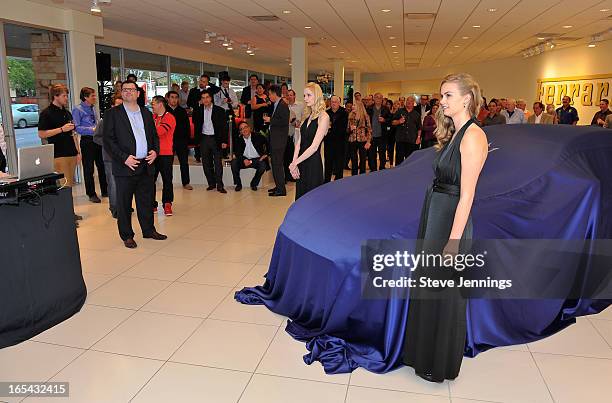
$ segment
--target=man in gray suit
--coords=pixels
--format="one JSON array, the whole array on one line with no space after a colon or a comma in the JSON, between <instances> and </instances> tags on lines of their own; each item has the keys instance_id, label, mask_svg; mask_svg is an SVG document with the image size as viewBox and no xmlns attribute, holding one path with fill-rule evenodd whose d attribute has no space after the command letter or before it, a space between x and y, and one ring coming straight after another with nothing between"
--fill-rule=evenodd
<instances>
[{"instance_id":1,"label":"man in gray suit","mask_svg":"<svg viewBox=\"0 0 612 403\"><path fill-rule=\"evenodd\" d=\"M281 87L277 85L271 85L268 91L269 98L272 103L272 110L271 117L264 117L264 121L270 124L270 134L269 138L270 144L270 156L272 160L272 171L276 187L269 191L269 196L286 196L284 162L284 154L288 138L290 111L287 104L282 99Z\"/></svg>"}]
</instances>

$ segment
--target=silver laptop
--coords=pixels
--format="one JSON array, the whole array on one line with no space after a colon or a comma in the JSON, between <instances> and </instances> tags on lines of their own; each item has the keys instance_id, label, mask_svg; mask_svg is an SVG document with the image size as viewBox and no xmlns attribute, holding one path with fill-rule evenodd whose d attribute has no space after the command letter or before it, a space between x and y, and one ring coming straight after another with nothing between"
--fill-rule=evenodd
<instances>
[{"instance_id":1,"label":"silver laptop","mask_svg":"<svg viewBox=\"0 0 612 403\"><path fill-rule=\"evenodd\" d=\"M48 144L39 146L18 148L18 179L21 180L37 177L49 174L54 172L54 144Z\"/></svg>"}]
</instances>

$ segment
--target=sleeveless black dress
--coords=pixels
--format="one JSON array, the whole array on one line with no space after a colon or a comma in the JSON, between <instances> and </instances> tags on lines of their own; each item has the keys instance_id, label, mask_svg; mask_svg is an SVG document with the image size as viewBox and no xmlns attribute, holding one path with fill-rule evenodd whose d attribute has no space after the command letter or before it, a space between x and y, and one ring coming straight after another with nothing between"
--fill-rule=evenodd
<instances>
[{"instance_id":1,"label":"sleeveless black dress","mask_svg":"<svg viewBox=\"0 0 612 403\"><path fill-rule=\"evenodd\" d=\"M414 368L417 375L432 382L441 382L445 379L454 379L458 376L463 356L466 337L466 301L462 296L458 288L431 289L423 288L415 288L410 291L409 311L402 357L405 364ZM471 119L455 134L453 139L439 152L433 164L435 178L427 193L422 210L418 234L417 252L434 253L441 253L449 239L459 198L461 167L460 144L466 130L475 120ZM417 274L417 282L419 275L437 279L445 279L458 278L457 272L451 268L429 268ZM472 221L469 217L459 247L459 253L465 252L472 237Z\"/></svg>"},{"instance_id":2,"label":"sleeveless black dress","mask_svg":"<svg viewBox=\"0 0 612 403\"><path fill-rule=\"evenodd\" d=\"M318 148L310 157L303 161L298 165L300 176L296 183L296 192L295 201L308 192L324 183L324 176L322 160L320 151L321 145ZM318 127L318 118L308 123L308 118L303 122L300 131L300 155L302 155L306 149L310 147L315 137Z\"/></svg>"}]
</instances>

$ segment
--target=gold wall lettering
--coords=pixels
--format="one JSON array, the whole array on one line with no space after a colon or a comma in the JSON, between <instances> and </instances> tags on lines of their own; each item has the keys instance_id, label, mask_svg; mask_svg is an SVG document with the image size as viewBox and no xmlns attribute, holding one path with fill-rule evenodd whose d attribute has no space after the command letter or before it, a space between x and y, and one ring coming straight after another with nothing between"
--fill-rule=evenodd
<instances>
[{"instance_id":1,"label":"gold wall lettering","mask_svg":"<svg viewBox=\"0 0 612 403\"><path fill-rule=\"evenodd\" d=\"M587 76L548 78L538 80L537 85L536 99L545 104L554 104L556 108L561 106L563 96L570 96L570 104L575 107L578 111L580 119L579 124L590 124L593 115L599 110L599 106L601 99L607 99L611 101L610 84L612 81L612 73L606 74Z\"/></svg>"}]
</instances>

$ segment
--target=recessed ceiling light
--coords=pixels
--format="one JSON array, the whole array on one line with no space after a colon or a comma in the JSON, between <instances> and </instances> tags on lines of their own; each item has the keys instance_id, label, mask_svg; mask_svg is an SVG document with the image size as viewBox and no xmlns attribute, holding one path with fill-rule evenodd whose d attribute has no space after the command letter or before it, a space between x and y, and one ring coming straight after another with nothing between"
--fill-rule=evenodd
<instances>
[{"instance_id":1,"label":"recessed ceiling light","mask_svg":"<svg viewBox=\"0 0 612 403\"><path fill-rule=\"evenodd\" d=\"M292 12L289 10L283 10L283 14L289 14Z\"/></svg>"},{"instance_id":2,"label":"recessed ceiling light","mask_svg":"<svg viewBox=\"0 0 612 403\"><path fill-rule=\"evenodd\" d=\"M233 50L233 47L229 46L230 47L227 47L228 52L229 51Z\"/></svg>"},{"instance_id":3,"label":"recessed ceiling light","mask_svg":"<svg viewBox=\"0 0 612 403\"><path fill-rule=\"evenodd\" d=\"M394 36L390 36L389 38L390 40L394 40L397 38Z\"/></svg>"},{"instance_id":4,"label":"recessed ceiling light","mask_svg":"<svg viewBox=\"0 0 612 403\"><path fill-rule=\"evenodd\" d=\"M605 9L601 9L598 11L603 12L607 12L611 10L608 8L603 8Z\"/></svg>"},{"instance_id":5,"label":"recessed ceiling light","mask_svg":"<svg viewBox=\"0 0 612 403\"><path fill-rule=\"evenodd\" d=\"M597 44L591 43L587 45L589 48L593 48L597 46L595 45Z\"/></svg>"},{"instance_id":6,"label":"recessed ceiling light","mask_svg":"<svg viewBox=\"0 0 612 403\"><path fill-rule=\"evenodd\" d=\"M457 48L461 47L459 46L461 45L455 45L452 47Z\"/></svg>"},{"instance_id":7,"label":"recessed ceiling light","mask_svg":"<svg viewBox=\"0 0 612 403\"><path fill-rule=\"evenodd\" d=\"M393 45L390 47L394 48L397 48L397 45Z\"/></svg>"},{"instance_id":8,"label":"recessed ceiling light","mask_svg":"<svg viewBox=\"0 0 612 403\"><path fill-rule=\"evenodd\" d=\"M543 40L547 38L544 37L537 37L538 40Z\"/></svg>"},{"instance_id":9,"label":"recessed ceiling light","mask_svg":"<svg viewBox=\"0 0 612 403\"><path fill-rule=\"evenodd\" d=\"M385 27L389 29L392 28L392 25L386 25Z\"/></svg>"},{"instance_id":10,"label":"recessed ceiling light","mask_svg":"<svg viewBox=\"0 0 612 403\"><path fill-rule=\"evenodd\" d=\"M469 39L471 37L467 36L463 36L462 39L465 40Z\"/></svg>"},{"instance_id":11,"label":"recessed ceiling light","mask_svg":"<svg viewBox=\"0 0 612 403\"><path fill-rule=\"evenodd\" d=\"M289 63L289 66L292 66L292 63Z\"/></svg>"},{"instance_id":12,"label":"recessed ceiling light","mask_svg":"<svg viewBox=\"0 0 612 403\"><path fill-rule=\"evenodd\" d=\"M249 54L253 52L253 51L249 49L245 51L247 52L245 53Z\"/></svg>"},{"instance_id":13,"label":"recessed ceiling light","mask_svg":"<svg viewBox=\"0 0 612 403\"><path fill-rule=\"evenodd\" d=\"M303 28L307 29L311 29L313 27L309 26L306 26Z\"/></svg>"},{"instance_id":14,"label":"recessed ceiling light","mask_svg":"<svg viewBox=\"0 0 612 403\"><path fill-rule=\"evenodd\" d=\"M391 11L390 9L382 9L381 11L385 13L387 13Z\"/></svg>"},{"instance_id":15,"label":"recessed ceiling light","mask_svg":"<svg viewBox=\"0 0 612 403\"><path fill-rule=\"evenodd\" d=\"M345 52L344 51L340 51L339 53L344 54Z\"/></svg>"},{"instance_id":16,"label":"recessed ceiling light","mask_svg":"<svg viewBox=\"0 0 612 403\"><path fill-rule=\"evenodd\" d=\"M249 56L255 56L255 53L250 53Z\"/></svg>"},{"instance_id":17,"label":"recessed ceiling light","mask_svg":"<svg viewBox=\"0 0 612 403\"><path fill-rule=\"evenodd\" d=\"M398 54L400 52L396 51L393 51L394 54Z\"/></svg>"},{"instance_id":18,"label":"recessed ceiling light","mask_svg":"<svg viewBox=\"0 0 612 403\"><path fill-rule=\"evenodd\" d=\"M564 29L568 29L573 27L573 25L564 25L563 27Z\"/></svg>"},{"instance_id":19,"label":"recessed ceiling light","mask_svg":"<svg viewBox=\"0 0 612 403\"><path fill-rule=\"evenodd\" d=\"M211 43L210 39L206 38L204 41L204 43L209 44Z\"/></svg>"},{"instance_id":20,"label":"recessed ceiling light","mask_svg":"<svg viewBox=\"0 0 612 403\"><path fill-rule=\"evenodd\" d=\"M481 26L479 25L474 25L471 27L476 28L481 28Z\"/></svg>"},{"instance_id":21,"label":"recessed ceiling light","mask_svg":"<svg viewBox=\"0 0 612 403\"><path fill-rule=\"evenodd\" d=\"M488 11L491 12L495 12L498 10L495 8L489 8Z\"/></svg>"},{"instance_id":22,"label":"recessed ceiling light","mask_svg":"<svg viewBox=\"0 0 612 403\"><path fill-rule=\"evenodd\" d=\"M338 46L336 45L331 45L332 48L336 48Z\"/></svg>"}]
</instances>

